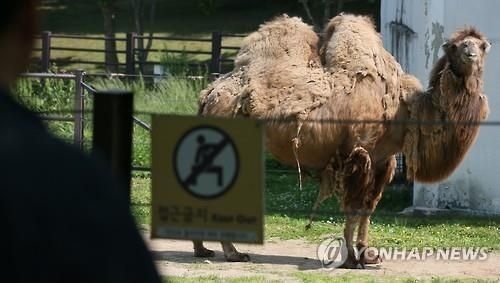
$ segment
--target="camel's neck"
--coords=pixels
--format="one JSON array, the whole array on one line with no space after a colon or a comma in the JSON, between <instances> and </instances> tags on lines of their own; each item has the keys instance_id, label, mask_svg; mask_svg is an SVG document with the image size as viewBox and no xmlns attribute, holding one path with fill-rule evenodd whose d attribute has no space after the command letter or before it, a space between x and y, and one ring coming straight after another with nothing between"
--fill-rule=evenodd
<instances>
[{"instance_id":1,"label":"camel's neck","mask_svg":"<svg viewBox=\"0 0 500 283\"><path fill-rule=\"evenodd\" d=\"M482 79L483 73L482 68L478 67L474 67L462 72L462 74L455 72L449 63L445 62L444 64L440 63L436 64L443 67L439 70L432 70L435 77L431 78L429 88L427 92L431 99L433 108L446 114L448 120L461 121L472 118L463 110L476 110L475 105L469 105L470 103L474 104L483 94L483 83Z\"/></svg>"},{"instance_id":2,"label":"camel's neck","mask_svg":"<svg viewBox=\"0 0 500 283\"><path fill-rule=\"evenodd\" d=\"M425 93L416 96L410 106L410 117L415 121L431 122L431 124L424 124L417 127L410 126L405 142L405 153L410 156L409 161L410 174L419 181L432 182L440 180L448 176L457 167L476 138L478 131L478 124L465 124L469 122L479 122L485 119L488 111L487 101L482 92L482 70L477 70L465 76L458 76L445 64L443 70L432 74L440 76L431 78L431 85Z\"/></svg>"}]
</instances>

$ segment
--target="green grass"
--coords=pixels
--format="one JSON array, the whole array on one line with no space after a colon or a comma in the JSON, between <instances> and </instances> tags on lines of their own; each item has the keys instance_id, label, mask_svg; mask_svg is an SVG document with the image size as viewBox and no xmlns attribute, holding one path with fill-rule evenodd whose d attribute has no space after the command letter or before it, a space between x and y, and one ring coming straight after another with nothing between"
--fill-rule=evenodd
<instances>
[{"instance_id":1,"label":"green grass","mask_svg":"<svg viewBox=\"0 0 500 283\"><path fill-rule=\"evenodd\" d=\"M458 218L446 217L413 217L403 216L387 211L380 216L376 213L372 220L370 238L370 245L378 247L420 248L427 247L485 247L495 250L500 250L500 218L476 217L462 217ZM265 213L265 239L301 239L316 243L330 235L341 236L343 231L344 219L341 213L332 212L329 217L326 212L315 222L310 230L305 230L305 226L308 222L307 213L299 213L293 212L295 207L295 199L290 199L286 201L282 201L281 212ZM134 216L140 224L150 224L150 178L135 178L132 199ZM282 190L281 186L275 185L266 189L266 208L273 206L279 196L278 192ZM279 179L281 183L294 182L294 176ZM272 176L267 176L266 181L275 181ZM312 204L303 203L304 208ZM290 188L295 191L299 188Z\"/></svg>"},{"instance_id":2,"label":"green grass","mask_svg":"<svg viewBox=\"0 0 500 283\"><path fill-rule=\"evenodd\" d=\"M379 216L375 214L370 227L370 245L378 247L420 248L427 247L486 247L496 250L500 250L500 218L471 218L464 217L453 219L441 217L430 217L426 218L398 216ZM293 239L303 239L313 242L317 242L330 235L342 236L344 222L343 217L339 215L314 223L311 229L306 231L304 227L307 223L306 218L286 216L282 214L266 215L266 238Z\"/></svg>"}]
</instances>

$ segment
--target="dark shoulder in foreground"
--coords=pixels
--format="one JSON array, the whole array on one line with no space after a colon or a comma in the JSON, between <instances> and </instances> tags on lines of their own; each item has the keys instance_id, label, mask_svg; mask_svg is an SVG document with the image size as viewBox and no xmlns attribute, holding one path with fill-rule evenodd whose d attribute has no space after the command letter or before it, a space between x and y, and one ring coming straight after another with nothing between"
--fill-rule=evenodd
<instances>
[{"instance_id":1,"label":"dark shoulder in foreground","mask_svg":"<svg viewBox=\"0 0 500 283\"><path fill-rule=\"evenodd\" d=\"M61 141L49 134L36 116L17 104L4 92L0 92L0 178L3 182L0 186L0 216L3 221L0 236L0 265L4 271L3 278L10 282L160 282L151 257L137 229L122 191L111 178L109 170L102 162L81 152L72 146Z\"/></svg>"}]
</instances>

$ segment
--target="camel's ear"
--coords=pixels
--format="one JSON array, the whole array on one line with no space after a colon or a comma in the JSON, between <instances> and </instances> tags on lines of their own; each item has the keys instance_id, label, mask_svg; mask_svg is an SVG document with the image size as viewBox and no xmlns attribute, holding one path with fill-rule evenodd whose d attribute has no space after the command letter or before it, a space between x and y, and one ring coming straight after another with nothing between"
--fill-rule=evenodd
<instances>
[{"instance_id":1,"label":"camel's ear","mask_svg":"<svg viewBox=\"0 0 500 283\"><path fill-rule=\"evenodd\" d=\"M490 51L491 47L491 43L487 41L485 41L482 46L483 49L485 53L488 53Z\"/></svg>"}]
</instances>

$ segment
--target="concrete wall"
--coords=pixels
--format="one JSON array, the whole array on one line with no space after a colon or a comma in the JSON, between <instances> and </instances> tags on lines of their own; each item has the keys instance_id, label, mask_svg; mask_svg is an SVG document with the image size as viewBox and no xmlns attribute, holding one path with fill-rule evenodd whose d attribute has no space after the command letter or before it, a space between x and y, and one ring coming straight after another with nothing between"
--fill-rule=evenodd
<instances>
[{"instance_id":1,"label":"concrete wall","mask_svg":"<svg viewBox=\"0 0 500 283\"><path fill-rule=\"evenodd\" d=\"M500 121L500 96L497 90L500 88L500 40L500 18L497 13L500 9L500 1L494 0L480 0L476 1L458 0L382 0L381 31L386 48L391 51L407 71L417 76L423 84L427 86L428 76L433 64L442 53L440 47L449 35L458 28L469 25L475 26L487 36L493 45L487 59L485 74L485 92L488 96L491 112L488 121ZM492 214L500 214L500 152L496 149L500 142L500 126L482 126L479 137L475 144L460 167L448 179L441 183L432 185L414 184L414 206L433 208L447 208L468 209L478 212Z\"/></svg>"}]
</instances>

